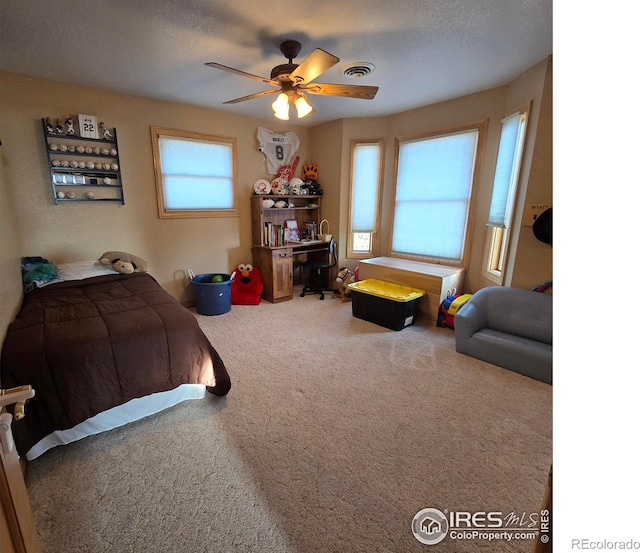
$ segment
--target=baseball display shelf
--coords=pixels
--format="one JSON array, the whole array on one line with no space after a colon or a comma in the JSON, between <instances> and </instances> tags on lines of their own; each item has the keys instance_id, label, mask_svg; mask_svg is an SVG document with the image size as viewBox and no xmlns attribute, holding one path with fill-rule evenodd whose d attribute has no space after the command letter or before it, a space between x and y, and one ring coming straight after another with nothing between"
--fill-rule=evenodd
<instances>
[{"instance_id":1,"label":"baseball display shelf","mask_svg":"<svg viewBox=\"0 0 640 553\"><path fill-rule=\"evenodd\" d=\"M119 153L116 129L102 129L103 138L93 138L76 134L73 125L68 126L66 134L59 125L55 129L47 119L42 119L43 133L52 187L54 203L73 201L98 202L117 202L124 205L124 197L120 166Z\"/></svg>"}]
</instances>

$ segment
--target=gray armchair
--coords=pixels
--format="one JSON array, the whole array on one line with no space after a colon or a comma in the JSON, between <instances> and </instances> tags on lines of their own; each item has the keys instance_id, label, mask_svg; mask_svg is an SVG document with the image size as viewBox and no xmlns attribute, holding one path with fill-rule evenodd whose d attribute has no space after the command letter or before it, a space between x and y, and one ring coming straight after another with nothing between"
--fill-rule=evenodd
<instances>
[{"instance_id":1,"label":"gray armchair","mask_svg":"<svg viewBox=\"0 0 640 553\"><path fill-rule=\"evenodd\" d=\"M484 288L475 293L466 304L461 307L455 318L455 329L456 351L488 362L550 384L552 383L552 295L521 289L495 286Z\"/></svg>"}]
</instances>

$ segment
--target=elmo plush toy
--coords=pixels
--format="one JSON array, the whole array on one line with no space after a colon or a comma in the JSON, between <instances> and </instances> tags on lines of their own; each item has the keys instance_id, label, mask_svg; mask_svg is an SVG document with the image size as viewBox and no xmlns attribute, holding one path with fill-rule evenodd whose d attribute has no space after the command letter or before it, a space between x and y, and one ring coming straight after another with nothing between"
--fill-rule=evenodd
<instances>
[{"instance_id":1,"label":"elmo plush toy","mask_svg":"<svg viewBox=\"0 0 640 553\"><path fill-rule=\"evenodd\" d=\"M256 305L260 303L262 290L264 285L261 272L257 267L254 267L250 264L241 264L237 267L235 277L231 285L231 303L235 305Z\"/></svg>"}]
</instances>

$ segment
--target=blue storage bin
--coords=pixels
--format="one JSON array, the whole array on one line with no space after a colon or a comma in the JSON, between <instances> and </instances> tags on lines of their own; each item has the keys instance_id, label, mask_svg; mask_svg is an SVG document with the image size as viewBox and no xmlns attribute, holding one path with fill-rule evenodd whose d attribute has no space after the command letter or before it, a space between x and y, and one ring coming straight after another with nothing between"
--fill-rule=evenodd
<instances>
[{"instance_id":1,"label":"blue storage bin","mask_svg":"<svg viewBox=\"0 0 640 553\"><path fill-rule=\"evenodd\" d=\"M197 313L204 315L219 315L229 312L231 308L231 284L233 280L231 275L222 273L214 273L195 275L189 270L191 281L195 292ZM220 282L212 282L212 278L217 275L222 276L223 280Z\"/></svg>"}]
</instances>

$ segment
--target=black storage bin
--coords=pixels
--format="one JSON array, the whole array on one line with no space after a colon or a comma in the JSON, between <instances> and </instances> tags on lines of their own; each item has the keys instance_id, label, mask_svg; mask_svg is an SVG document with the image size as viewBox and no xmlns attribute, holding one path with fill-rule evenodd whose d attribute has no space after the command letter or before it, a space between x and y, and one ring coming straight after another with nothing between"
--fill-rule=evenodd
<instances>
[{"instance_id":1,"label":"black storage bin","mask_svg":"<svg viewBox=\"0 0 640 553\"><path fill-rule=\"evenodd\" d=\"M421 290L374 279L368 279L349 284L348 287L351 292L353 316L374 323L392 330L401 330L407 326L413 324L418 302L425 292Z\"/></svg>"}]
</instances>

